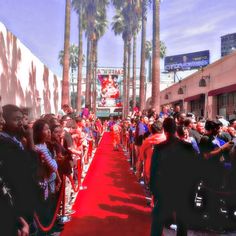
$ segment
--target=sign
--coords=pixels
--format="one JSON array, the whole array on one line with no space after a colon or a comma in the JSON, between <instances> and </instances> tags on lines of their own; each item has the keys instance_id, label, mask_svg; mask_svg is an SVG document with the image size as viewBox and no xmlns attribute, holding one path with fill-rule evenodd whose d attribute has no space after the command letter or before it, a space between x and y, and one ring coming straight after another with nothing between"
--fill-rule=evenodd
<instances>
[{"instance_id":1,"label":"sign","mask_svg":"<svg viewBox=\"0 0 236 236\"><path fill-rule=\"evenodd\" d=\"M209 63L209 59L210 55L209 50L205 50L207 51L202 51L186 54L177 55L173 56L169 56L165 57L164 62L164 67L166 71L185 70L197 69L208 65Z\"/></svg>"},{"instance_id":2,"label":"sign","mask_svg":"<svg viewBox=\"0 0 236 236\"><path fill-rule=\"evenodd\" d=\"M109 117L110 115L110 109L97 109L96 112L96 116L99 117Z\"/></svg>"},{"instance_id":3,"label":"sign","mask_svg":"<svg viewBox=\"0 0 236 236\"><path fill-rule=\"evenodd\" d=\"M122 106L121 101L120 87L122 79L121 76L114 74L110 75L102 74L98 74L98 78L97 76L98 81L98 85L97 87L99 92L98 93L98 107L120 107Z\"/></svg>"},{"instance_id":4,"label":"sign","mask_svg":"<svg viewBox=\"0 0 236 236\"><path fill-rule=\"evenodd\" d=\"M123 69L121 68L97 68L97 74L100 75L122 75L123 77Z\"/></svg>"}]
</instances>

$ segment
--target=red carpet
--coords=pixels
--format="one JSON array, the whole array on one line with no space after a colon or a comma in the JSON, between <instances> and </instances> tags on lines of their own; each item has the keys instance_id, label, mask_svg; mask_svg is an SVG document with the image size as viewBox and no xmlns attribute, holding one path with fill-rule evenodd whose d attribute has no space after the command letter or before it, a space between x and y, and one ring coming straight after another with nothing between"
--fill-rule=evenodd
<instances>
[{"instance_id":1,"label":"red carpet","mask_svg":"<svg viewBox=\"0 0 236 236\"><path fill-rule=\"evenodd\" d=\"M146 200L142 188L137 182L136 178L129 169L129 164L122 151L113 151L110 133L105 133L101 142L97 150L94 158L83 184L87 189L80 192L77 197L74 207L76 211L71 221L65 225L64 229L60 236L74 236L78 235L91 236L148 236L150 231L150 224L151 220L150 213L150 208L146 207Z\"/></svg>"}]
</instances>

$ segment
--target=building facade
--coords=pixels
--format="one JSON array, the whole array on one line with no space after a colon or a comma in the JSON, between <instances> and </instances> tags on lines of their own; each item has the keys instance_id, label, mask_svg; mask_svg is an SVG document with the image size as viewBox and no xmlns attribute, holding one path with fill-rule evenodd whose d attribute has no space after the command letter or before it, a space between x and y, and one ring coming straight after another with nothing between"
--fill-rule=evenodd
<instances>
[{"instance_id":1,"label":"building facade","mask_svg":"<svg viewBox=\"0 0 236 236\"><path fill-rule=\"evenodd\" d=\"M14 104L28 109L31 117L36 118L45 113L57 113L57 112L61 105L61 79L50 71L48 67L41 62L30 50L21 43L19 39L6 29L6 28L0 21L0 94L2 98L2 104Z\"/></svg>"},{"instance_id":2,"label":"building facade","mask_svg":"<svg viewBox=\"0 0 236 236\"><path fill-rule=\"evenodd\" d=\"M216 115L222 115L228 119L236 118L236 52L232 52L232 53L209 65L191 75L186 78L163 90L160 95L161 97L161 105L167 105L174 106L175 104L179 104L184 112L192 112L199 116L205 116L203 117L214 119Z\"/></svg>"},{"instance_id":3,"label":"building facade","mask_svg":"<svg viewBox=\"0 0 236 236\"><path fill-rule=\"evenodd\" d=\"M231 33L233 34L228 34L221 37L221 55L222 57L227 55L231 53L232 51L236 50L236 33Z\"/></svg>"}]
</instances>

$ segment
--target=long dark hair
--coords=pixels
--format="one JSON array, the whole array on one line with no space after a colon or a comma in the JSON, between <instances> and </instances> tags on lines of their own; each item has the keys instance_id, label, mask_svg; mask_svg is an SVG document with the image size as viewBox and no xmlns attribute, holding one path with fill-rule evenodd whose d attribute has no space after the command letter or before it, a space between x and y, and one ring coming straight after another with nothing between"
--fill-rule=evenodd
<instances>
[{"instance_id":1,"label":"long dark hair","mask_svg":"<svg viewBox=\"0 0 236 236\"><path fill-rule=\"evenodd\" d=\"M38 119L38 121L37 119L33 125L33 133L34 143L37 144L41 143L42 139L42 132L45 125L49 123L46 120L42 119Z\"/></svg>"}]
</instances>

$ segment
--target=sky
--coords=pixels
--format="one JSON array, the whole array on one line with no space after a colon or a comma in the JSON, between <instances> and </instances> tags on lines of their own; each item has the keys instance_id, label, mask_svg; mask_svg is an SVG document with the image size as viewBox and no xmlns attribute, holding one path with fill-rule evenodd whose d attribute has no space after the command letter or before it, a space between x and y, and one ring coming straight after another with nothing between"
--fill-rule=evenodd
<instances>
[{"instance_id":1,"label":"sky","mask_svg":"<svg viewBox=\"0 0 236 236\"><path fill-rule=\"evenodd\" d=\"M162 0L160 10L160 37L167 47L167 56L206 50L210 50L210 63L220 59L220 37L223 35L236 32L236 26L235 22L236 14L236 0L226 0L222 1L216 0ZM26 0L0 0L0 21L36 56L56 74L62 76L62 69L59 63L58 58L59 51L63 49L64 37L65 0L42 0L38 1ZM107 32L99 42L98 49L98 65L104 67L122 67L123 51L123 42L121 36L115 36L109 25ZM78 21L76 13L72 10L71 19L71 35L70 39L71 43L78 44ZM152 36L152 10L150 6L148 10L147 35L147 40L151 40ZM113 6L108 6L108 19L110 24L114 11ZM141 39L139 33L138 44L137 61L139 66L140 49ZM86 54L86 43L84 40L84 54Z\"/></svg>"}]
</instances>

